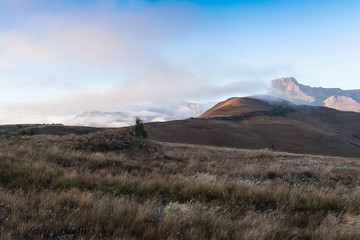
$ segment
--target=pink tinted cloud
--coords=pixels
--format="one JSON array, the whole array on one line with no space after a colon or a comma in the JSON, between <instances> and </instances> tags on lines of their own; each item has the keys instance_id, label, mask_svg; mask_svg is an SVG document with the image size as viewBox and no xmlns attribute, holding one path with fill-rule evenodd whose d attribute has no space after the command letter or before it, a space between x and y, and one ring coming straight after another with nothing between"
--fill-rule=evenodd
<instances>
[{"instance_id":1,"label":"pink tinted cloud","mask_svg":"<svg viewBox=\"0 0 360 240\"><path fill-rule=\"evenodd\" d=\"M17 72L22 72L27 78L21 80L34 83L34 87L27 91L30 96L40 94L44 80L49 72L55 76L54 89L70 79L59 78L65 74L81 84L81 90L66 89L67 93L45 101L32 101L28 102L16 101L6 104L0 104L0 123L8 122L12 119L25 122L31 119L61 119L66 116L84 111L101 110L115 110L124 104L181 99L212 99L227 95L235 95L251 93L259 89L266 89L264 85L258 82L249 81L247 73L239 72L225 83L219 81L213 71L216 67L208 66L204 71L201 66L210 62L205 58L201 64L201 58L191 63L191 67L179 66L169 61L162 49L162 44L170 39L178 39L174 43L178 43L185 33L189 34L193 30L185 31L184 26L197 26L196 10L186 7L189 12L189 18L183 19L174 9L166 7L151 9L144 12L124 13L114 12L102 9L93 12L74 9L52 14L45 13L36 15L29 14L27 21L21 27L5 32L0 32L0 69ZM87 85L95 72L98 77L98 89L90 89ZM108 81L105 77L105 72L112 72L111 87L101 83ZM36 71L36 77L30 74ZM43 77L40 82L37 77ZM176 11L185 11L181 8ZM215 60L212 64L218 64Z\"/></svg>"}]
</instances>

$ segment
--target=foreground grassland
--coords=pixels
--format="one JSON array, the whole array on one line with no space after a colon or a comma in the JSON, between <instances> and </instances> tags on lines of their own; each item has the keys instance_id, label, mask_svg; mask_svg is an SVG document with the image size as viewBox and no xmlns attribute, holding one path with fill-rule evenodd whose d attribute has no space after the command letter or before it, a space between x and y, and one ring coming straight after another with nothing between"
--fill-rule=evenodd
<instances>
[{"instance_id":1,"label":"foreground grassland","mask_svg":"<svg viewBox=\"0 0 360 240\"><path fill-rule=\"evenodd\" d=\"M197 239L360 239L360 159L353 159L280 153L264 150L246 150L152 142L135 138L123 131L112 131L75 135L54 136L48 135L20 136L1 139L0 148L0 239Z\"/></svg>"}]
</instances>

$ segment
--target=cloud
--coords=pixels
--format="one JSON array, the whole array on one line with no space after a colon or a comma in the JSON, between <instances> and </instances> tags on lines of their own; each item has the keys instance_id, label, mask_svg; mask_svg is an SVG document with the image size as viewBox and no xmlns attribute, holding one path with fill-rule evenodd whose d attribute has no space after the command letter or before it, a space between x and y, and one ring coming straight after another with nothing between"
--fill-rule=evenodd
<instances>
[{"instance_id":1,"label":"cloud","mask_svg":"<svg viewBox=\"0 0 360 240\"><path fill-rule=\"evenodd\" d=\"M27 64L32 61L41 62L45 62L49 60L49 53L45 47L39 43L32 42L24 35L13 33L8 33L6 34L0 34L0 52L2 57L0 59L0 68L17 67L22 64Z\"/></svg>"},{"instance_id":2,"label":"cloud","mask_svg":"<svg viewBox=\"0 0 360 240\"><path fill-rule=\"evenodd\" d=\"M146 80L132 81L122 86L101 90L96 90L72 93L53 100L21 103L12 103L0 104L1 111L7 116L13 115L15 116L21 113L21 115L42 115L59 116L78 113L82 111L102 111L106 110L115 111L125 105L136 103L142 103L158 101L176 100L183 99L211 100L221 99L223 95L238 96L251 92L256 92L258 88L263 86L262 82L234 82L223 85L215 85L204 84L197 82L191 82L191 78L181 78L168 80L168 77L158 79L145 81ZM182 80L186 81L184 84Z\"/></svg>"},{"instance_id":3,"label":"cloud","mask_svg":"<svg viewBox=\"0 0 360 240\"><path fill-rule=\"evenodd\" d=\"M40 38L32 32L22 32L12 31L4 33L0 33L0 51L1 55L0 64L0 68L7 69L5 68L21 69L28 65L37 67L61 64L66 70L72 67L96 67L100 68L115 67L115 65L124 67L132 64L137 60L146 55L146 50L142 48L140 43L132 39L128 39L120 33L106 28L108 27L90 23L75 26L69 23L58 23L54 22L46 24L39 35L44 35Z\"/></svg>"},{"instance_id":4,"label":"cloud","mask_svg":"<svg viewBox=\"0 0 360 240\"><path fill-rule=\"evenodd\" d=\"M121 127L133 125L136 117L140 117L145 122L159 122L172 120L185 119L191 117L197 117L214 105L216 103L197 104L199 103L191 103L183 101L167 101L163 102L159 102L146 104L140 104L132 105L134 104L123 105L115 111L94 111L84 112L72 115L62 115L56 116L46 115L46 117L39 115L23 114L19 115L15 112L10 112L10 114L1 116L0 121L5 122L16 117L16 121L8 122L11 123L62 123L68 125L103 127ZM33 108L30 112L34 112Z\"/></svg>"},{"instance_id":5,"label":"cloud","mask_svg":"<svg viewBox=\"0 0 360 240\"><path fill-rule=\"evenodd\" d=\"M158 110L125 110L126 116L122 116L124 105L154 102L162 102L172 100L184 100L201 102L222 100L226 97L255 94L267 90L264 81L267 69L250 70L244 66L225 64L217 55L205 54L194 45L194 52L184 59L179 58L171 49L181 47L182 39L192 38L202 26L203 17L194 6L184 3L174 7L164 3L128 11L115 10L117 1L97 1L84 7L65 7L72 1L65 1L59 5L52 2L45 11L40 12L25 0L18 0L16 4L11 1L0 1L0 5L6 3L12 13L17 13L23 21L15 27L4 30L0 28L0 81L7 81L3 85L11 94L0 96L0 123L27 122L64 122L76 124L87 123L91 125L112 126L126 124L138 113L149 121L174 119L171 115L178 117L187 116L188 107L177 107L174 113L165 106ZM42 0L36 0L33 4L39 6L49 2ZM99 111L105 115L84 114ZM122 118L118 119L120 111ZM72 123L69 119L75 119Z\"/></svg>"},{"instance_id":6,"label":"cloud","mask_svg":"<svg viewBox=\"0 0 360 240\"><path fill-rule=\"evenodd\" d=\"M122 107L121 111L111 112L99 112L101 111L86 112L79 114L64 121L65 124L74 125L83 125L101 127L120 127L134 125L136 117L140 117L144 122L160 122L172 120L184 119L192 117L197 117L213 106L215 103L200 104L181 101L168 101L164 102L160 102L148 104L128 105Z\"/></svg>"}]
</instances>

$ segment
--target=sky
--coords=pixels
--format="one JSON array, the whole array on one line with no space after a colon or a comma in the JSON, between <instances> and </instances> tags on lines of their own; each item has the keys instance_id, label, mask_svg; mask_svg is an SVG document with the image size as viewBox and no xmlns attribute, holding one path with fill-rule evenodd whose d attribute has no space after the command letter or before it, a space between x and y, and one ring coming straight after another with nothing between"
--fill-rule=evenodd
<instances>
[{"instance_id":1,"label":"sky","mask_svg":"<svg viewBox=\"0 0 360 240\"><path fill-rule=\"evenodd\" d=\"M0 0L0 124L32 122L47 123L56 122L71 123L70 119L80 114L95 111L118 112L129 106L167 101L216 102L231 97L266 93L270 80L291 75L304 85L353 89L360 89L360 73L358 64L360 60L360 0L255 0L251 1L219 0L59 0Z\"/></svg>"}]
</instances>

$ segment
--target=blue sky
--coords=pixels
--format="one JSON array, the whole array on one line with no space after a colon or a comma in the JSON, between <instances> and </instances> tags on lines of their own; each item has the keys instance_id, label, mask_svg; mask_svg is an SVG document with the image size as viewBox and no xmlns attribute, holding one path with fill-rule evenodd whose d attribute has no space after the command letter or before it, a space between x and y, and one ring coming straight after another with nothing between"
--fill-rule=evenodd
<instances>
[{"instance_id":1,"label":"blue sky","mask_svg":"<svg viewBox=\"0 0 360 240\"><path fill-rule=\"evenodd\" d=\"M201 102L222 100L228 97L265 93L270 80L285 76L293 76L306 85L349 89L360 88L360 74L358 70L360 59L360 2L355 0L283 1L270 0L248 1L210 1L200 0L194 1L86 0L0 0L0 80L2 87L0 98L1 107L9 116L0 122L9 122L22 116L28 116L24 121L35 115L37 120L44 116L62 116L83 111L102 110L115 110L124 104L129 104L168 100L184 100Z\"/></svg>"}]
</instances>

